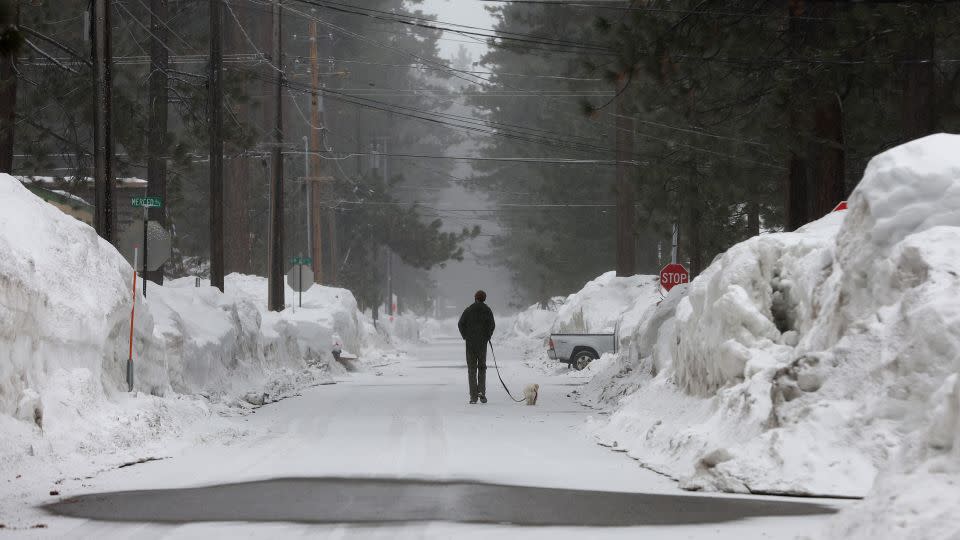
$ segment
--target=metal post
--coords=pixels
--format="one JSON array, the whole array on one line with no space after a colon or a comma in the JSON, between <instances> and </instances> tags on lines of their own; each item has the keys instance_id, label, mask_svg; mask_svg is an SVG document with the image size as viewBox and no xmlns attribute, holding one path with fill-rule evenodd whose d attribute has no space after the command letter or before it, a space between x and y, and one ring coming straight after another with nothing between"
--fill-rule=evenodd
<instances>
[{"instance_id":1,"label":"metal post","mask_svg":"<svg viewBox=\"0 0 960 540\"><path fill-rule=\"evenodd\" d=\"M133 280L132 303L131 312L128 359L126 375L128 386L128 391L132 392L134 385L134 379L132 355L133 346L136 293L137 270L138 260L138 250L135 246L134 251L134 262L133 267L134 269Z\"/></svg>"},{"instance_id":2,"label":"metal post","mask_svg":"<svg viewBox=\"0 0 960 540\"><path fill-rule=\"evenodd\" d=\"M678 261L679 239L679 225L675 222L673 225L672 243L671 258L671 263L676 264Z\"/></svg>"},{"instance_id":3,"label":"metal post","mask_svg":"<svg viewBox=\"0 0 960 540\"><path fill-rule=\"evenodd\" d=\"M144 206L143 210L144 212L143 231L144 229L143 238L143 268L141 273L142 277L142 284L143 296L146 297L147 283L146 275L148 268L147 261L148 263L148 246L147 248L148 239L149 206Z\"/></svg>"},{"instance_id":4,"label":"metal post","mask_svg":"<svg viewBox=\"0 0 960 540\"><path fill-rule=\"evenodd\" d=\"M112 134L112 47L111 4L110 0L92 0L92 26L94 35L92 45L94 88L94 143L95 227L99 235L110 243L114 240L115 217L113 207L113 197L114 191L112 169L113 151Z\"/></svg>"}]
</instances>

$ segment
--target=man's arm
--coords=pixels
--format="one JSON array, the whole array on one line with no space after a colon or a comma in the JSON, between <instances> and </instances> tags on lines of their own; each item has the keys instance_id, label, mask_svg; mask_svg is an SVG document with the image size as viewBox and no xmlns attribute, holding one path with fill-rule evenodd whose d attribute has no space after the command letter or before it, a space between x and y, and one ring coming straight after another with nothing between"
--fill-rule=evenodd
<instances>
[{"instance_id":1,"label":"man's arm","mask_svg":"<svg viewBox=\"0 0 960 540\"><path fill-rule=\"evenodd\" d=\"M459 320L458 324L458 328L462 339L466 340L465 328L466 330L466 322L465 317L466 319L467 309L462 314Z\"/></svg>"},{"instance_id":2,"label":"man's arm","mask_svg":"<svg viewBox=\"0 0 960 540\"><path fill-rule=\"evenodd\" d=\"M487 334L487 341L490 341L494 332L496 326L494 317L491 308L490 310L488 306L487 312L488 318L488 326L489 330Z\"/></svg>"}]
</instances>

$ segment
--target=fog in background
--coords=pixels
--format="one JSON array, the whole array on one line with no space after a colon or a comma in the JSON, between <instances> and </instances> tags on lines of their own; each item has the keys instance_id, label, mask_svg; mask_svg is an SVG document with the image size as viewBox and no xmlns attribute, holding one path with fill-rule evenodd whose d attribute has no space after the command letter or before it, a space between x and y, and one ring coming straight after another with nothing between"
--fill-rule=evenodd
<instances>
[{"instance_id":1,"label":"fog in background","mask_svg":"<svg viewBox=\"0 0 960 540\"><path fill-rule=\"evenodd\" d=\"M431 276L436 282L441 301L441 315L451 316L456 315L472 301L473 293L478 289L484 289L488 295L487 302L496 313L505 313L511 310L509 305L513 301L510 274L506 268L493 266L489 258L491 236L500 233L493 213L463 212L456 218L445 218L445 227L452 230L458 230L465 226L481 225L483 235L465 245L466 252L464 262L451 262L443 269L435 269ZM483 7L489 3L472 0L425 0L419 7L426 13L436 14L439 21L481 27L492 27L493 20ZM437 195L437 206L446 208L469 209L492 208L491 202L482 194L471 191L453 183ZM450 59L456 56L460 47L465 47L476 63L487 50L485 44L448 31L440 42L441 57ZM467 156L476 154L475 142L469 141L448 148L447 155ZM458 161L453 176L468 179L472 174L470 162ZM472 114L472 107L458 107L450 111L457 114ZM452 79L450 85L461 81Z\"/></svg>"}]
</instances>

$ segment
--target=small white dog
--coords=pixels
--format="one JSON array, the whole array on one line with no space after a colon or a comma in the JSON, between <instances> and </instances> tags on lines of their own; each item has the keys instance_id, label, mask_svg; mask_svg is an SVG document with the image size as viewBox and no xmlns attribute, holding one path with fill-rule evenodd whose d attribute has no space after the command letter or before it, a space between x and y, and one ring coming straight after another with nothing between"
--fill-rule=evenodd
<instances>
[{"instance_id":1,"label":"small white dog","mask_svg":"<svg viewBox=\"0 0 960 540\"><path fill-rule=\"evenodd\" d=\"M536 404L538 398L539 386L538 384L530 384L525 387L523 392L526 404L531 406Z\"/></svg>"}]
</instances>

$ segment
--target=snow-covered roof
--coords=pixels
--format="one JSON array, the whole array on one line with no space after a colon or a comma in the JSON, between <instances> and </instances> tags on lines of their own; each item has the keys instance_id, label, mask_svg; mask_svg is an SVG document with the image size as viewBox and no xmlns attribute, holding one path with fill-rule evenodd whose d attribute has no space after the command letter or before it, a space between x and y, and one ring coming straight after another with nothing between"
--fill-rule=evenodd
<instances>
[{"instance_id":1,"label":"snow-covered roof","mask_svg":"<svg viewBox=\"0 0 960 540\"><path fill-rule=\"evenodd\" d=\"M16 176L17 179L24 183L33 183L55 185L60 181L67 182L74 182L76 177L70 176L57 177L53 176ZM144 179L135 177L117 177L116 182L126 187L146 187L148 182ZM83 177L80 182L87 183L93 183L93 177Z\"/></svg>"}]
</instances>

